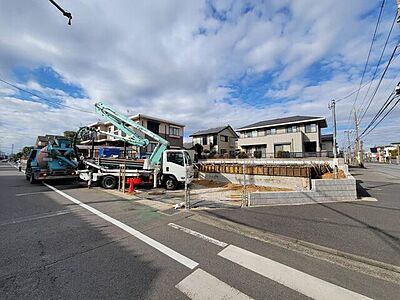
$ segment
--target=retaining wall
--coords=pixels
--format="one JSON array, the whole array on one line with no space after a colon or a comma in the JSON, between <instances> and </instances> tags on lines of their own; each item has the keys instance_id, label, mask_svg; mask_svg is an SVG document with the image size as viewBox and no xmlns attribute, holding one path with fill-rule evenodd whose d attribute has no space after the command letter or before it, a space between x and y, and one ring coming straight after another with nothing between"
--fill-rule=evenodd
<instances>
[{"instance_id":1,"label":"retaining wall","mask_svg":"<svg viewBox=\"0 0 400 300\"><path fill-rule=\"evenodd\" d=\"M274 187L281 188L285 188L302 191L310 190L310 181L308 178L300 177L271 176L259 175L252 175L246 174L245 177L246 183L247 185L251 184L261 186ZM211 173L199 172L199 178L216 181L230 183L239 184L243 184L243 174L219 173Z\"/></svg>"},{"instance_id":2,"label":"retaining wall","mask_svg":"<svg viewBox=\"0 0 400 300\"><path fill-rule=\"evenodd\" d=\"M249 206L267 205L290 204L306 204L330 202L352 201L357 199L356 184L356 180L351 174L347 172L347 178L334 180L312 179L311 182L311 190L307 191L281 192L257 192L249 194Z\"/></svg>"}]
</instances>

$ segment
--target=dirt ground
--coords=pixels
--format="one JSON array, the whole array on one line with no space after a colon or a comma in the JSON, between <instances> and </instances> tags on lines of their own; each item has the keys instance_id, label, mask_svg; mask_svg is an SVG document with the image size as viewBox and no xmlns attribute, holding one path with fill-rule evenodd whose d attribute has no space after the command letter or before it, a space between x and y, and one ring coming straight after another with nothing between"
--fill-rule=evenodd
<instances>
[{"instance_id":1,"label":"dirt ground","mask_svg":"<svg viewBox=\"0 0 400 300\"><path fill-rule=\"evenodd\" d=\"M199 185L210 188L220 187L224 188L228 190L242 190L243 186L239 184L227 183L209 180L199 179L193 181L193 183ZM278 191L292 191L291 189L283 188L270 187L251 185L247 185L246 188L247 192L264 192L271 191L269 192Z\"/></svg>"},{"instance_id":2,"label":"dirt ground","mask_svg":"<svg viewBox=\"0 0 400 300\"><path fill-rule=\"evenodd\" d=\"M321 177L321 179L334 179L334 174L333 172L331 173L330 172L323 174ZM343 170L339 170L338 173L338 179L345 179L346 177L346 176Z\"/></svg>"}]
</instances>

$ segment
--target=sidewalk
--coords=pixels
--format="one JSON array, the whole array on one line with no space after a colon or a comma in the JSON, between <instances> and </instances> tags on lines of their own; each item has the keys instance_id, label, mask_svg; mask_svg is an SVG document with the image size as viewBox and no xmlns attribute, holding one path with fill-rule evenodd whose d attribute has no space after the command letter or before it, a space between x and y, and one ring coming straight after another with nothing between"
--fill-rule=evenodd
<instances>
[{"instance_id":1,"label":"sidewalk","mask_svg":"<svg viewBox=\"0 0 400 300\"><path fill-rule=\"evenodd\" d=\"M378 199L378 201L365 201L349 203L316 204L310 205L265 207L259 207L240 209L222 209L203 212L205 214L209 214L241 224L266 231L319 245L390 264L400 266L400 167L387 165L367 164L365 169L351 169L351 173L355 176L358 182L362 196L369 196Z\"/></svg>"}]
</instances>

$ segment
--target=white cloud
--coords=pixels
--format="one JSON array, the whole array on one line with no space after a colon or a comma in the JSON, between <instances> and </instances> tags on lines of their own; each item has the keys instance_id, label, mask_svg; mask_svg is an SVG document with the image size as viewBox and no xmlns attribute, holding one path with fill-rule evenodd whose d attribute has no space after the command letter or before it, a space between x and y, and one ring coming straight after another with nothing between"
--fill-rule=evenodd
<instances>
[{"instance_id":1,"label":"white cloud","mask_svg":"<svg viewBox=\"0 0 400 300\"><path fill-rule=\"evenodd\" d=\"M31 80L26 85L73 106L86 110L93 110L92 104L97 101L103 101L121 111L139 112L171 119L187 124L187 132L228 123L238 126L254 121L290 114L309 114L329 116L326 104L334 95L342 94L356 87L369 45L375 17L361 18L377 4L360 0L348 2L332 0L318 1L264 1L250 2L253 8L244 13L244 4L239 1L212 1L221 19L211 17L213 10L207 1L97 1L93 3L85 1L63 1L59 3L73 14L72 26L66 26L67 21L49 2L34 0L28 6L20 1L4 2L0 15L0 68L4 77L13 82L12 70L19 66L31 68L50 66L62 76L63 81L81 86L89 99L74 99L61 90L42 87ZM33 140L35 135L76 128L83 123L97 117L62 109L58 110L4 96L13 94L0 85L0 99L8 118L1 117L1 134L6 134L9 141L20 146ZM274 79L267 84L264 107L244 103L241 99L224 100L231 90L222 87L246 74L252 75L270 73ZM320 84L304 77L305 72L316 62L324 62L332 77ZM271 102L275 97L286 98L284 105ZM387 26L392 17L383 19L381 34ZM339 107L339 122L344 123L346 118ZM380 55L374 50L373 59Z\"/></svg>"}]
</instances>

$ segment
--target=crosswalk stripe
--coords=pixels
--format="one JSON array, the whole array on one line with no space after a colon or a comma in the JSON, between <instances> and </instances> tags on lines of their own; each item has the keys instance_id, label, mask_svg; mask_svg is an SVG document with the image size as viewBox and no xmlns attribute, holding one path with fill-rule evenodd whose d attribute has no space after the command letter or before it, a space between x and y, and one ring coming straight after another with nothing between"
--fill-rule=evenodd
<instances>
[{"instance_id":1,"label":"crosswalk stripe","mask_svg":"<svg viewBox=\"0 0 400 300\"><path fill-rule=\"evenodd\" d=\"M198 300L214 299L216 300L221 299L227 300L231 299L244 300L248 300L253 299L245 294L234 288L222 281L199 268L192 273L175 286L178 289L191 299Z\"/></svg>"},{"instance_id":2,"label":"crosswalk stripe","mask_svg":"<svg viewBox=\"0 0 400 300\"><path fill-rule=\"evenodd\" d=\"M198 232L179 225L174 223L170 223L167 225L171 226L171 227L182 231L204 240L221 247L226 247L228 244L224 242L217 240L208 236Z\"/></svg>"},{"instance_id":3,"label":"crosswalk stripe","mask_svg":"<svg viewBox=\"0 0 400 300\"><path fill-rule=\"evenodd\" d=\"M339 299L343 300L358 299L372 299L365 296L330 283L310 275L269 259L232 245L230 245L223 249L218 255L244 267L263 276L314 299L329 300L334 300Z\"/></svg>"}]
</instances>

